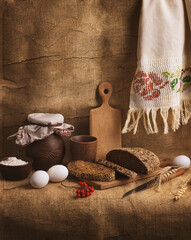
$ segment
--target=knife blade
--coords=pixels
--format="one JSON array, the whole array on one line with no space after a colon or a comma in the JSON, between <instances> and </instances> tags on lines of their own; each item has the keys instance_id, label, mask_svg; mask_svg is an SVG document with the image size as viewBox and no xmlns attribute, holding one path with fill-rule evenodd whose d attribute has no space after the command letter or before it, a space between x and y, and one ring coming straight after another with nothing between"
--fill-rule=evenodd
<instances>
[{"instance_id":1,"label":"knife blade","mask_svg":"<svg viewBox=\"0 0 191 240\"><path fill-rule=\"evenodd\" d=\"M151 179L144 183L129 191L125 193L122 197L122 199L126 197L127 196L131 195L132 193L141 191L145 189L151 188L156 181L156 178L157 180L159 174L158 174ZM172 174L168 177L168 180L170 180L185 173L185 171L189 168L187 167L183 167L181 168L176 172Z\"/></svg>"},{"instance_id":2,"label":"knife blade","mask_svg":"<svg viewBox=\"0 0 191 240\"><path fill-rule=\"evenodd\" d=\"M156 177L152 178L152 179L148 181L143 184L142 184L131 190L125 193L122 197L122 199L127 196L131 195L133 192L137 192L141 191L145 189L147 189L153 186L151 185L156 181Z\"/></svg>"}]
</instances>

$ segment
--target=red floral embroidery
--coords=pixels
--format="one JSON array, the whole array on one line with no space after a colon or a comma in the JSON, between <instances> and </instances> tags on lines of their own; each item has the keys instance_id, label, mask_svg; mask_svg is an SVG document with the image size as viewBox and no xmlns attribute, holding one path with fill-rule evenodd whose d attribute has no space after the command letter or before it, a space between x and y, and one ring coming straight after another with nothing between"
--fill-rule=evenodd
<instances>
[{"instance_id":1,"label":"red floral embroidery","mask_svg":"<svg viewBox=\"0 0 191 240\"><path fill-rule=\"evenodd\" d=\"M152 79L154 84L158 86L162 84L163 82L163 80L155 73L150 73L148 74L149 78L151 78Z\"/></svg>"},{"instance_id":2,"label":"red floral embroidery","mask_svg":"<svg viewBox=\"0 0 191 240\"><path fill-rule=\"evenodd\" d=\"M160 90L158 89L154 89L153 93L152 94L154 98L156 98L160 96Z\"/></svg>"},{"instance_id":3,"label":"red floral embroidery","mask_svg":"<svg viewBox=\"0 0 191 240\"><path fill-rule=\"evenodd\" d=\"M138 78L144 77L142 78L147 77L147 74L143 71L139 71L135 74L135 78L139 77Z\"/></svg>"},{"instance_id":4,"label":"red floral embroidery","mask_svg":"<svg viewBox=\"0 0 191 240\"><path fill-rule=\"evenodd\" d=\"M142 71L138 71L135 75L133 81L133 88L134 92L139 94L146 100L153 100L153 98L158 98L160 95L160 89L163 88L163 80L159 77L157 73L150 72L147 74L146 72Z\"/></svg>"}]
</instances>

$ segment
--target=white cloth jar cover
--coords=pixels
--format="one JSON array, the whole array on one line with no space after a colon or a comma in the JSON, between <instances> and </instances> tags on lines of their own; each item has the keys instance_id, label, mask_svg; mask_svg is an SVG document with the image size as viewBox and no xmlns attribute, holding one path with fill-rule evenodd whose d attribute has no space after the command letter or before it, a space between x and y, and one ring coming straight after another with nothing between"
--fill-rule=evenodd
<instances>
[{"instance_id":1,"label":"white cloth jar cover","mask_svg":"<svg viewBox=\"0 0 191 240\"><path fill-rule=\"evenodd\" d=\"M31 124L19 127L18 132L8 137L8 139L10 139L14 137L16 137L15 143L22 146L25 146L35 141L38 141L46 138L52 134L55 133L61 136L70 136L73 131L74 131L74 127L73 126L69 124L63 123L64 119L64 117L60 114L40 113L31 113L33 114L29 114L27 119L30 123Z\"/></svg>"},{"instance_id":2,"label":"white cloth jar cover","mask_svg":"<svg viewBox=\"0 0 191 240\"><path fill-rule=\"evenodd\" d=\"M173 131L177 130L181 123L186 125L191 116L191 0L142 0L142 5L139 24L137 58L137 68L132 82L130 96L130 108L127 114L127 119L124 127L121 133L125 133L132 130L135 135L139 121L143 117L144 126L148 134L158 132L157 121L157 113L160 113L164 123L164 133L168 133L168 129L170 124ZM168 120L169 112L171 112L172 117Z\"/></svg>"},{"instance_id":3,"label":"white cloth jar cover","mask_svg":"<svg viewBox=\"0 0 191 240\"><path fill-rule=\"evenodd\" d=\"M29 122L44 125L62 125L64 121L64 119L63 115L59 114L47 113L32 113L30 114L29 114L27 118Z\"/></svg>"}]
</instances>

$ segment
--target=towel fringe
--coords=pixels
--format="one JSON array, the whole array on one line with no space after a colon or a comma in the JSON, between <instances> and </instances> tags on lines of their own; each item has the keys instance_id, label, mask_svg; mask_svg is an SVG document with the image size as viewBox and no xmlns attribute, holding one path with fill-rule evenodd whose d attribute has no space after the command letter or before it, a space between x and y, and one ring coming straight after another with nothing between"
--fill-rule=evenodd
<instances>
[{"instance_id":1,"label":"towel fringe","mask_svg":"<svg viewBox=\"0 0 191 240\"><path fill-rule=\"evenodd\" d=\"M169 110L171 109L172 113L172 118L171 127L173 131L176 131L180 126L180 124L186 125L191 117L191 101L189 100L182 100L180 106L173 107L153 108L154 109L149 108L141 109L142 108L133 109L129 109L124 127L122 131L123 134L133 130L133 133L136 134L139 122L143 115L143 119L144 127L148 135L149 134L158 133L158 128L156 120L157 116L157 111L160 110L160 114L163 120L164 128L164 134L168 133L169 126L168 121ZM151 122L152 119L152 124Z\"/></svg>"},{"instance_id":2,"label":"towel fringe","mask_svg":"<svg viewBox=\"0 0 191 240\"><path fill-rule=\"evenodd\" d=\"M189 100L184 100L181 105L180 111L181 117L181 121L183 125L187 124L189 120L191 117L191 101Z\"/></svg>"},{"instance_id":3,"label":"towel fringe","mask_svg":"<svg viewBox=\"0 0 191 240\"><path fill-rule=\"evenodd\" d=\"M174 132L180 127L181 117L180 119L181 113L181 107L179 106L175 106L177 107L172 107L172 129Z\"/></svg>"},{"instance_id":4,"label":"towel fringe","mask_svg":"<svg viewBox=\"0 0 191 240\"><path fill-rule=\"evenodd\" d=\"M153 125L154 129L153 133L158 133L158 128L156 120L158 108L153 109L151 110Z\"/></svg>"},{"instance_id":5,"label":"towel fringe","mask_svg":"<svg viewBox=\"0 0 191 240\"><path fill-rule=\"evenodd\" d=\"M150 114L151 110L152 109L148 108L144 110L143 113L143 118L144 126L147 132L147 134L152 134L154 132L150 121Z\"/></svg>"},{"instance_id":6,"label":"towel fringe","mask_svg":"<svg viewBox=\"0 0 191 240\"><path fill-rule=\"evenodd\" d=\"M160 114L163 120L164 126L164 134L167 134L168 132L168 121L167 123L168 117L168 113L170 108L160 108Z\"/></svg>"}]
</instances>

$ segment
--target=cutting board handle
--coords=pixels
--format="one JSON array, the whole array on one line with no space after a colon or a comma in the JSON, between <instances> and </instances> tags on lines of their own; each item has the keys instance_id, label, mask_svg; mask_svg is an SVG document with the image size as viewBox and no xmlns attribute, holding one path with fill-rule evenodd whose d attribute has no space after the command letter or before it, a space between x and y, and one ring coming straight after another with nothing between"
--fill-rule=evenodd
<instances>
[{"instance_id":1,"label":"cutting board handle","mask_svg":"<svg viewBox=\"0 0 191 240\"><path fill-rule=\"evenodd\" d=\"M110 82L104 82L100 84L99 87L99 93L102 99L103 103L103 105L108 105L110 97L111 97L112 91L112 86Z\"/></svg>"}]
</instances>

